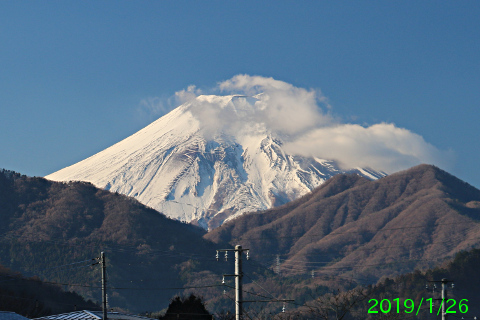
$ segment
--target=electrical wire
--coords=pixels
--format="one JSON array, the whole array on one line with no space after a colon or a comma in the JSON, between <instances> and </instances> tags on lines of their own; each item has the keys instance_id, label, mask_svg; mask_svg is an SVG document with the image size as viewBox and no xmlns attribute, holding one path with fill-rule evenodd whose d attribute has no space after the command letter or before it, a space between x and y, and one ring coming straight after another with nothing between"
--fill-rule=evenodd
<instances>
[{"instance_id":1,"label":"electrical wire","mask_svg":"<svg viewBox=\"0 0 480 320\"><path fill-rule=\"evenodd\" d=\"M284 236L268 237L246 238L241 236L238 238L233 238L231 242L235 240L262 240L275 238L276 239L300 238L326 237L335 235L348 234L363 234L368 231L366 230L362 231L354 231L338 232L334 232L326 234L319 234L305 235L305 234L293 236ZM401 227L391 228L384 228L374 231L376 233L380 232L396 230L414 229L419 228L425 228L425 225L416 225L412 226ZM441 224L437 224L434 226L451 225L468 224L472 224L472 220L467 222L449 223ZM341 228L344 226L340 227Z\"/></svg>"},{"instance_id":2,"label":"electrical wire","mask_svg":"<svg viewBox=\"0 0 480 320\"><path fill-rule=\"evenodd\" d=\"M81 308L83 307L88 308L86 307L91 308L92 306L83 305L79 305L75 304L67 303L50 300L45 300L39 301L38 299L30 298L20 297L9 295L5 295L1 294L0 297L9 298L17 300L24 300L42 302L52 302L56 304L59 304L69 306L76 306Z\"/></svg>"},{"instance_id":3,"label":"electrical wire","mask_svg":"<svg viewBox=\"0 0 480 320\"><path fill-rule=\"evenodd\" d=\"M173 252L168 250L160 250L158 249L146 254L146 256L170 257L188 257L213 261L214 259L210 259L203 255L177 252ZM411 260L398 261L390 263L385 263L358 265L354 266L332 267L325 266L323 269L352 269L364 267L392 265L399 263L405 263L415 261L438 261L433 259L409 259ZM187 287L165 288L147 288L125 287L109 287L110 289L121 290L173 290L193 289L215 287L222 286L220 285L212 285L208 286L195 286ZM138 247L132 246L105 246L110 250L120 252L138 252ZM299 265L306 262L296 260L290 260L282 263L282 268L286 267L290 264L290 270L304 271L304 269L295 267L295 265ZM58 269L85 262L95 260L94 258L89 260L86 260L67 264L56 267L39 270L40 272ZM52 282L44 282L50 284L64 285L84 287L95 288L102 288L99 286L91 286L75 284ZM376 232L391 230L411 229L425 227L423 226L411 226L409 227L393 228L380 230ZM397 247L410 247L408 246L385 246L387 247L369 248L361 248L358 250L375 250L392 248ZM448 241L434 242L425 245L424 247L434 244L447 243L452 243L457 239L449 239ZM309 265L327 264L332 262L318 261L307 261ZM326 237L333 235L351 233L361 233L359 232L344 232L340 233L332 233L324 236ZM71 245L68 241L44 241L47 242L59 243ZM76 267L67 269L63 269L60 271L67 271L87 267L85 266ZM273 297L274 296L262 287L251 278L247 276L258 285L266 292ZM463 241L480 239L479 237L462 239ZM99 248L96 246L91 246L77 245L82 248L86 247ZM246 291L251 294L257 294ZM288 238L286 237L277 237L280 238ZM269 267L265 269L271 270ZM456 223L460 224L464 223Z\"/></svg>"},{"instance_id":4,"label":"electrical wire","mask_svg":"<svg viewBox=\"0 0 480 320\"><path fill-rule=\"evenodd\" d=\"M418 246L412 247L412 245L404 245L388 246L372 248L355 248L354 251L359 250L374 250L383 249L400 248L404 248L419 249L436 244L454 243L457 239L458 238L461 238L461 235L456 235L456 238L451 238L445 241L439 241L427 243L419 247ZM476 237L461 239L457 240L462 240L462 242L469 240L480 240L480 237ZM280 254L272 253L270 254L262 254L262 256L276 256ZM418 239L415 237L411 237L407 238L403 238L403 240L416 239ZM362 244L362 246L365 246L369 244L369 242ZM274 237L270 238L274 240ZM470 231L472 230L466 230L468 231L466 232Z\"/></svg>"},{"instance_id":5,"label":"electrical wire","mask_svg":"<svg viewBox=\"0 0 480 320\"><path fill-rule=\"evenodd\" d=\"M316 264L327 264L332 262L330 261L306 261L290 259L282 263L282 269L290 265L295 265L295 262L303 266L305 264L313 265ZM447 241L431 242L422 247L415 247L411 248L421 250L422 248L436 244L447 243L454 243L457 239L450 239ZM412 247L410 246L385 246L387 247L372 248L368 248L365 250L371 250L386 249L394 247ZM440 261L435 259L410 259L402 262L397 262L400 263L412 261ZM472 240L476 240L480 239L480 238L476 237L471 238L462 239L464 243L464 241ZM378 266L385 265L390 265L394 263L379 263ZM356 266L351 268L357 268L365 266L369 266L370 267L375 265L371 264L370 265ZM344 269L349 267L336 267L339 269ZM335 267L322 267L328 269L332 269ZM304 268L299 271L305 272ZM275 254L271 254L272 257ZM293 267L290 269L294 269Z\"/></svg>"},{"instance_id":6,"label":"electrical wire","mask_svg":"<svg viewBox=\"0 0 480 320\"><path fill-rule=\"evenodd\" d=\"M268 294L273 298L275 299L275 297L267 290L259 284L249 276L248 275L247 273L242 273L246 276L254 283L257 285Z\"/></svg>"},{"instance_id":7,"label":"electrical wire","mask_svg":"<svg viewBox=\"0 0 480 320\"><path fill-rule=\"evenodd\" d=\"M215 261L203 255L188 253L176 252L172 252L168 250L155 250L146 254L147 256L168 257L180 257L202 260ZM129 251L138 252L138 247L134 246L114 246L108 245L108 249L119 252L124 252ZM388 247L370 248L358 248L354 250L371 250L388 249L394 247L411 247L409 246L386 246ZM378 231L393 230L407 229L416 228L420 228L424 226L410 226L406 227L383 229ZM70 242L59 240L46 240L45 242L61 243L63 244L72 245ZM449 239L448 241L436 242L424 245L426 246L439 243L452 243L455 239ZM361 233L359 232L346 232L338 233L339 232L326 235L327 236L338 234L355 233ZM480 238L469 238L465 239L460 239L464 241L469 240L476 240ZM318 235L310 235L309 237L316 236L320 236ZM78 246L85 247L90 247L83 245ZM97 246L89 246L93 247L98 248ZM463 223L456 223L459 224L465 224ZM262 237L263 240L266 237ZM278 238L284 238L283 236ZM417 249L416 247L411 249ZM313 264L314 262L310 262Z\"/></svg>"},{"instance_id":8,"label":"electrical wire","mask_svg":"<svg viewBox=\"0 0 480 320\"><path fill-rule=\"evenodd\" d=\"M58 266L50 268L39 270L32 270L32 272L42 272L50 270L57 269L67 266L74 265L74 264L78 264L91 261L95 261L96 260L94 257L93 259L89 259L81 261L71 263Z\"/></svg>"},{"instance_id":9,"label":"electrical wire","mask_svg":"<svg viewBox=\"0 0 480 320\"><path fill-rule=\"evenodd\" d=\"M225 294L223 295L226 296L226 297L234 302L235 306L238 306L239 305L236 300L230 297L229 295ZM242 312L251 320L253 320L245 309L245 308L242 307Z\"/></svg>"},{"instance_id":10,"label":"electrical wire","mask_svg":"<svg viewBox=\"0 0 480 320\"><path fill-rule=\"evenodd\" d=\"M324 280L336 281L339 282L345 280L352 282L358 283L362 283L362 282L359 282L359 280L363 281L363 285L364 284L366 284L367 285L372 283L372 281L367 279L358 278L358 277L354 279L355 278L348 278L336 275L335 276L331 276L327 279ZM255 259L250 259L251 262L255 263L260 267L273 273L273 270L270 268L262 264L261 262L255 261ZM335 279L330 279L330 277L332 277Z\"/></svg>"}]
</instances>

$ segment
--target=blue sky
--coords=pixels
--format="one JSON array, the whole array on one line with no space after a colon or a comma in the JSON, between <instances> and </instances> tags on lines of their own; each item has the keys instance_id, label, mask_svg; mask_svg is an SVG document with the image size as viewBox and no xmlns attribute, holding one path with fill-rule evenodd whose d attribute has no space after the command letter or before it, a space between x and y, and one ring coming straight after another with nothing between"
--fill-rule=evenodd
<instances>
[{"instance_id":1,"label":"blue sky","mask_svg":"<svg viewBox=\"0 0 480 320\"><path fill-rule=\"evenodd\" d=\"M443 169L480 188L480 142L480 115L480 1L241 1L4 1L0 3L0 167L35 176L43 176L79 161L123 139L146 125L168 109L175 93L193 84L205 92L237 74L258 75L284 81L300 88L319 89L328 99L333 114L344 122L368 126L385 121L414 132L439 149L455 154L455 160ZM164 107L151 113L144 101L160 101Z\"/></svg>"}]
</instances>

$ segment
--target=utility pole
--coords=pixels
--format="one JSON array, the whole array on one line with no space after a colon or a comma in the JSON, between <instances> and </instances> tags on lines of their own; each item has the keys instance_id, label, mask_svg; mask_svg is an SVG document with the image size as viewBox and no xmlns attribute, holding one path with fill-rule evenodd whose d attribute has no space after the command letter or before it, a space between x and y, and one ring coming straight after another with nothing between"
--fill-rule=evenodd
<instances>
[{"instance_id":1,"label":"utility pole","mask_svg":"<svg viewBox=\"0 0 480 320\"><path fill-rule=\"evenodd\" d=\"M107 283L106 276L106 269L105 256L104 252L101 252L101 256L100 258L102 269L102 306L103 316L103 320L107 320L107 299L106 294L107 296L106 289L106 281Z\"/></svg>"},{"instance_id":2,"label":"utility pole","mask_svg":"<svg viewBox=\"0 0 480 320\"><path fill-rule=\"evenodd\" d=\"M441 282L442 286L442 298L440 299L435 299L437 300L441 300L441 304L442 320L447 320L447 314L445 310L447 299L448 301L447 294L447 283L452 282L454 282L450 280L450 281L445 278L441 279L443 280L429 281L427 282ZM453 289L453 285L452 283L452 287Z\"/></svg>"},{"instance_id":3,"label":"utility pole","mask_svg":"<svg viewBox=\"0 0 480 320\"><path fill-rule=\"evenodd\" d=\"M217 250L217 262L219 258L218 256L218 252L225 252L225 260L228 261L228 251L235 251L235 274L232 275L226 274L224 276L235 276L235 294L236 316L236 320L243 320L243 297L242 282L243 278L242 265L242 254L245 250L247 253L247 261L249 258L249 249L243 249L241 245L236 245L234 249L223 249Z\"/></svg>"},{"instance_id":4,"label":"utility pole","mask_svg":"<svg viewBox=\"0 0 480 320\"><path fill-rule=\"evenodd\" d=\"M282 299L262 300L243 300L243 295L242 282L243 278L242 265L242 254L245 250L247 259L249 261L249 249L243 249L241 245L237 245L234 249L223 249L217 250L216 255L217 262L219 259L219 252L225 252L225 261L228 261L228 251L235 251L235 274L224 274L223 277L230 276L235 276L235 294L236 316L235 320L244 320L243 315L243 303L248 302L283 302L284 304L282 312L285 312L285 303L293 301L295 300ZM224 283L224 280L221 282Z\"/></svg>"},{"instance_id":5,"label":"utility pole","mask_svg":"<svg viewBox=\"0 0 480 320\"><path fill-rule=\"evenodd\" d=\"M444 277L441 281L442 285L442 320L446 320L447 319L447 315L445 311L445 305L447 301L447 296L446 285L448 282L449 281L445 278Z\"/></svg>"},{"instance_id":6,"label":"utility pole","mask_svg":"<svg viewBox=\"0 0 480 320\"><path fill-rule=\"evenodd\" d=\"M242 268L242 246L238 245L235 248L235 289L236 311L236 320L240 320L243 319L243 310L242 306L243 300L242 281L243 277Z\"/></svg>"}]
</instances>

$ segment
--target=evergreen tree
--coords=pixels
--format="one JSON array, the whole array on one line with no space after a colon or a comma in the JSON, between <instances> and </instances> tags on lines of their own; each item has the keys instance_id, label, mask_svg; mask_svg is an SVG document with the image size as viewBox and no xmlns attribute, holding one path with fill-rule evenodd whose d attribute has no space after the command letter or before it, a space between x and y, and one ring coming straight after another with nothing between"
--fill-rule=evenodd
<instances>
[{"instance_id":1,"label":"evergreen tree","mask_svg":"<svg viewBox=\"0 0 480 320\"><path fill-rule=\"evenodd\" d=\"M158 319L169 320L211 320L212 316L206 309L202 299L198 297L193 294L187 297L181 297L177 296L171 300L166 313L164 316Z\"/></svg>"}]
</instances>

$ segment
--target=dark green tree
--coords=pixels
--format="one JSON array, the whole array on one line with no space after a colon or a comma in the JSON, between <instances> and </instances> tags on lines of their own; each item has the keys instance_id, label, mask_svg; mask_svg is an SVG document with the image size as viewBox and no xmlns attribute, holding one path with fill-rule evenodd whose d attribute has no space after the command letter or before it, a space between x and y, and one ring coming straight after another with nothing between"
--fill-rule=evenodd
<instances>
[{"instance_id":1,"label":"dark green tree","mask_svg":"<svg viewBox=\"0 0 480 320\"><path fill-rule=\"evenodd\" d=\"M191 294L187 297L181 297L177 296L171 300L166 313L163 317L158 318L160 319L167 320L211 320L212 316L206 309L204 303L201 298L194 295L195 294Z\"/></svg>"}]
</instances>

